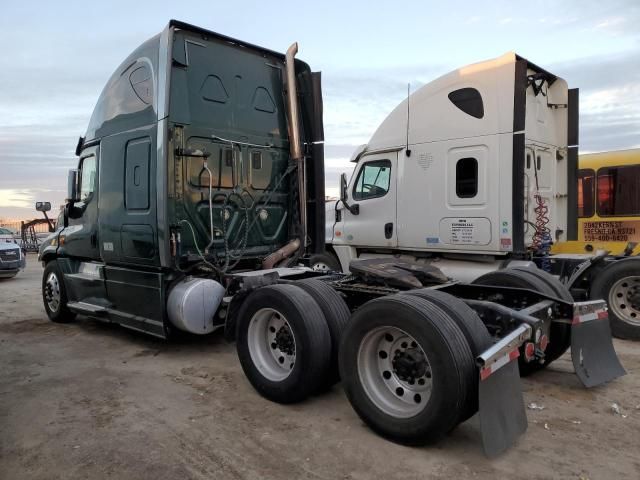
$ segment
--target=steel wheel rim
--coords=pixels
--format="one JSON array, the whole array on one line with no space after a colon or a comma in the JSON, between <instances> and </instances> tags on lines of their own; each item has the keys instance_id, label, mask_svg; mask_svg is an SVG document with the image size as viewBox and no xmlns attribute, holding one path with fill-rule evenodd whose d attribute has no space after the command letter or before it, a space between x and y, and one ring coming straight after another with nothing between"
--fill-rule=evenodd
<instances>
[{"instance_id":1,"label":"steel wheel rim","mask_svg":"<svg viewBox=\"0 0 640 480\"><path fill-rule=\"evenodd\" d=\"M250 321L248 331L248 348L253 363L262 376L272 381L282 381L289 376L294 367L296 358L296 347L294 334L285 316L271 308L262 308L255 313Z\"/></svg>"},{"instance_id":2,"label":"steel wheel rim","mask_svg":"<svg viewBox=\"0 0 640 480\"><path fill-rule=\"evenodd\" d=\"M57 312L60 305L61 295L59 282L56 274L52 272L49 274L45 283L45 299L50 311Z\"/></svg>"},{"instance_id":3,"label":"steel wheel rim","mask_svg":"<svg viewBox=\"0 0 640 480\"><path fill-rule=\"evenodd\" d=\"M312 265L312 269L313 271L324 272L329 272L333 270L325 263L323 262L317 262Z\"/></svg>"},{"instance_id":4,"label":"steel wheel rim","mask_svg":"<svg viewBox=\"0 0 640 480\"><path fill-rule=\"evenodd\" d=\"M430 363L427 356L422 347L411 335L396 327L384 326L375 329L367 333L361 341L357 356L357 366L359 378L366 394L376 407L388 415L398 418L407 418L415 416L425 409L431 395L433 381ZM397 360L404 360L409 355L415 358L417 353L421 358L416 374L407 377L406 367L407 362Z\"/></svg>"},{"instance_id":5,"label":"steel wheel rim","mask_svg":"<svg viewBox=\"0 0 640 480\"><path fill-rule=\"evenodd\" d=\"M629 276L616 281L611 288L608 301L609 307L612 310L616 317L629 324L636 326L640 326L640 276Z\"/></svg>"}]
</instances>

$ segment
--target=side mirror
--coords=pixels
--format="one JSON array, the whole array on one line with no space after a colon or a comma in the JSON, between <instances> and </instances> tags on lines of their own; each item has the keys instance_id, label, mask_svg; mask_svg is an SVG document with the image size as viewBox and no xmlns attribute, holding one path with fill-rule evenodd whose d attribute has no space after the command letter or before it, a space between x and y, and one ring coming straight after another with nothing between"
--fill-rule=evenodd
<instances>
[{"instance_id":1,"label":"side mirror","mask_svg":"<svg viewBox=\"0 0 640 480\"><path fill-rule=\"evenodd\" d=\"M347 199L347 180L346 173L342 173L340 177L340 200L344 203Z\"/></svg>"},{"instance_id":2,"label":"side mirror","mask_svg":"<svg viewBox=\"0 0 640 480\"><path fill-rule=\"evenodd\" d=\"M80 202L79 181L79 170L73 169L69 170L68 179L68 189L67 202L71 203Z\"/></svg>"},{"instance_id":3,"label":"side mirror","mask_svg":"<svg viewBox=\"0 0 640 480\"><path fill-rule=\"evenodd\" d=\"M359 215L359 204L349 205L347 202L348 194L347 196L348 187L346 173L342 173L340 179L340 199L345 207L351 214L355 215Z\"/></svg>"},{"instance_id":4,"label":"side mirror","mask_svg":"<svg viewBox=\"0 0 640 480\"><path fill-rule=\"evenodd\" d=\"M51 210L51 203L49 202L36 202L35 207L36 210L40 212L47 212Z\"/></svg>"}]
</instances>

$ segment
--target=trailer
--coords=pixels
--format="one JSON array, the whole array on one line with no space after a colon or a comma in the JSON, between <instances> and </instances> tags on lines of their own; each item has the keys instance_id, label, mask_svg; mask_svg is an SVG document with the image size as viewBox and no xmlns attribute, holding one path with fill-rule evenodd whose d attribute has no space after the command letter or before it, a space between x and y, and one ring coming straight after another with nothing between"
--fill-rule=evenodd
<instances>
[{"instance_id":1,"label":"trailer","mask_svg":"<svg viewBox=\"0 0 640 480\"><path fill-rule=\"evenodd\" d=\"M354 410L374 431L394 441L407 444L434 442L479 411L484 449L491 456L505 450L527 427L519 375L541 369L571 346L577 376L589 387L625 374L612 346L604 301L574 302L557 279L528 267L510 270L508 277L470 284L451 279L435 266L375 259L352 262L350 274L317 272L307 266L310 256L324 251L324 173L321 76L296 58L297 43L282 54L174 20L165 29L134 51L112 75L99 98L86 133L77 143L78 168L69 173L69 192L61 227L42 244L38 255L44 266L42 289L44 308L52 322L67 322L82 314L170 340L182 332L204 336L218 330L236 341L239 360L248 380L263 397L279 403L296 403L341 382ZM521 96L530 85L516 74Z\"/></svg>"}]
</instances>

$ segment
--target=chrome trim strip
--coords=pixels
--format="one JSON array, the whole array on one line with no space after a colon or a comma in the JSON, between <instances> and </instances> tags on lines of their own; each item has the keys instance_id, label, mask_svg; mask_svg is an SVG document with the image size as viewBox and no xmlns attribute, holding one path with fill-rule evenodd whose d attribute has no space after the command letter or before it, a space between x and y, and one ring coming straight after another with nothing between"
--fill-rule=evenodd
<instances>
[{"instance_id":1,"label":"chrome trim strip","mask_svg":"<svg viewBox=\"0 0 640 480\"><path fill-rule=\"evenodd\" d=\"M476 362L479 367L486 367L496 362L501 357L512 350L520 347L525 341L531 337L532 328L526 324L522 324L499 341L477 356Z\"/></svg>"},{"instance_id":2,"label":"chrome trim strip","mask_svg":"<svg viewBox=\"0 0 640 480\"><path fill-rule=\"evenodd\" d=\"M169 239L169 234L166 223L167 219L167 204L168 198L167 194L168 170L167 166L169 159L167 144L168 122L168 118L158 120L157 129L156 196L156 208L157 226L158 248L161 267L169 267L170 263L169 252L170 254Z\"/></svg>"},{"instance_id":3,"label":"chrome trim strip","mask_svg":"<svg viewBox=\"0 0 640 480\"><path fill-rule=\"evenodd\" d=\"M158 107L157 111L158 115L158 121L168 116L169 112L169 92L171 69L171 46L173 38L173 27L167 26L163 31L160 37L159 44L158 73L158 80L157 99Z\"/></svg>"},{"instance_id":4,"label":"chrome trim strip","mask_svg":"<svg viewBox=\"0 0 640 480\"><path fill-rule=\"evenodd\" d=\"M168 123L169 107L172 45L174 28L169 24L163 31L160 37L159 46L157 103L158 107L156 171L156 209L157 227L158 249L161 267L170 267L169 233L167 229L167 194L168 170L167 165L169 160L167 144L168 138Z\"/></svg>"}]
</instances>

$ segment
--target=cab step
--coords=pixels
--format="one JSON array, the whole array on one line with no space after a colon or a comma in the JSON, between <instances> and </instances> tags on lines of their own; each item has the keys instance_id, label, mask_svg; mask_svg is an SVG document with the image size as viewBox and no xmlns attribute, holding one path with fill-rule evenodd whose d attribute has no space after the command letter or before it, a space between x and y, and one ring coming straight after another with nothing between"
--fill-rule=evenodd
<instances>
[{"instance_id":1,"label":"cab step","mask_svg":"<svg viewBox=\"0 0 640 480\"><path fill-rule=\"evenodd\" d=\"M101 315L107 313L107 308L103 306L93 304L85 302L69 302L67 305L69 309L77 313L88 315Z\"/></svg>"}]
</instances>

